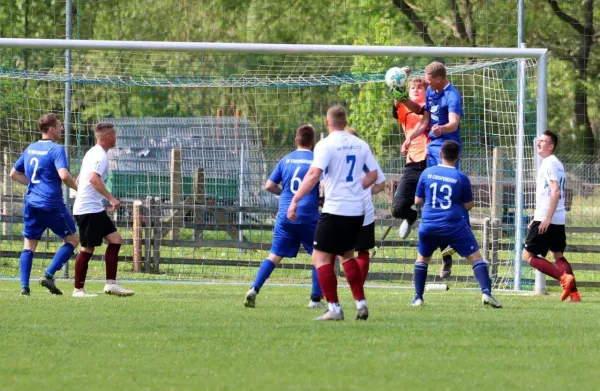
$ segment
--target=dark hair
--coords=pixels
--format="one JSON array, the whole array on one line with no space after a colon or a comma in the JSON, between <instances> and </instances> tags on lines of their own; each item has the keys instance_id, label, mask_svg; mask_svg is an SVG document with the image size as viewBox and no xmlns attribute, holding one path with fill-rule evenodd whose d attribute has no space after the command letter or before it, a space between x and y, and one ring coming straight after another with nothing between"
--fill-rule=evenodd
<instances>
[{"instance_id":1,"label":"dark hair","mask_svg":"<svg viewBox=\"0 0 600 391\"><path fill-rule=\"evenodd\" d=\"M327 115L331 120L330 126L337 128L340 130L344 128L346 124L346 114L345 109L339 105L335 105L328 109Z\"/></svg>"},{"instance_id":2,"label":"dark hair","mask_svg":"<svg viewBox=\"0 0 600 391\"><path fill-rule=\"evenodd\" d=\"M547 130L542 134L551 138L551 144L554 145L553 151L556 150L558 143L558 137L556 134L549 130Z\"/></svg>"},{"instance_id":3,"label":"dark hair","mask_svg":"<svg viewBox=\"0 0 600 391\"><path fill-rule=\"evenodd\" d=\"M49 113L41 117L39 121L39 128L42 133L46 133L48 132L50 128L56 128L57 125L59 120L57 116L53 113Z\"/></svg>"},{"instance_id":4,"label":"dark hair","mask_svg":"<svg viewBox=\"0 0 600 391\"><path fill-rule=\"evenodd\" d=\"M312 125L305 124L298 127L296 133L296 139L299 146L306 147L312 147L315 139L315 131Z\"/></svg>"},{"instance_id":5,"label":"dark hair","mask_svg":"<svg viewBox=\"0 0 600 391\"><path fill-rule=\"evenodd\" d=\"M460 151L460 147L458 143L454 141L450 140L445 140L447 141L444 141L441 148L442 156L445 159L449 161L455 161L458 159Z\"/></svg>"}]
</instances>

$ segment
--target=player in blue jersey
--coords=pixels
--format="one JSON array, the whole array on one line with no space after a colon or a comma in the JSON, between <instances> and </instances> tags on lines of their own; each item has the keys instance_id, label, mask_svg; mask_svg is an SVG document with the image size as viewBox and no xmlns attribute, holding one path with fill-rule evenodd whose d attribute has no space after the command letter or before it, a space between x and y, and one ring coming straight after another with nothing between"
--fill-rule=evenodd
<instances>
[{"instance_id":1,"label":"player in blue jersey","mask_svg":"<svg viewBox=\"0 0 600 391\"><path fill-rule=\"evenodd\" d=\"M49 228L58 236L64 240L64 244L57 252L40 281L41 285L48 289L53 294L59 295L63 293L55 286L54 277L56 271L60 270L72 255L79 242L74 221L63 201L62 182L77 191L77 186L69 172L69 166L65 151L64 146L56 144L61 138L63 127L60 121L55 114L50 113L43 116L39 121L39 127L42 134L42 139L28 146L18 159L10 173L12 179L27 186L23 212L24 220L24 244L20 259L21 296L30 296L29 282L34 253L38 242L41 238L44 231Z\"/></svg>"},{"instance_id":2,"label":"player in blue jersey","mask_svg":"<svg viewBox=\"0 0 600 391\"><path fill-rule=\"evenodd\" d=\"M298 149L284 157L278 164L267 181L265 187L267 191L279 196L279 208L273 234L273 241L269 256L261 263L254 282L248 292L244 303L246 307L255 307L256 296L278 263L284 258L295 258L299 250L301 243L307 253L312 255L314 234L320 215L318 210L319 204L319 186L315 186L308 195L299 202L297 215L298 219L291 222L287 217L287 211L294 195L300 186L313 161L313 149L315 145L315 131L311 125L302 125L297 129L295 140ZM312 287L309 308L326 308L321 301L322 293L314 266L312 272Z\"/></svg>"},{"instance_id":3,"label":"player in blue jersey","mask_svg":"<svg viewBox=\"0 0 600 391\"><path fill-rule=\"evenodd\" d=\"M407 138L402 147L403 152L409 149L412 141L429 129L428 137L430 141L427 147L427 167L432 167L442 163L440 155L442 143L448 139L457 142L461 151L462 147L460 132L460 119L463 113L462 100L461 94L448 80L445 66L439 62L432 62L425 69L426 80L429 85L426 92L425 106L421 108L417 103L408 100L403 103L415 113L423 113L422 117L414 132ZM439 277L446 278L451 275L452 260L451 255L457 252L449 246L441 243L441 248L443 259L443 266ZM465 217L469 221L468 212L464 211ZM457 160L455 168L459 169L459 160Z\"/></svg>"},{"instance_id":4,"label":"player in blue jersey","mask_svg":"<svg viewBox=\"0 0 600 391\"><path fill-rule=\"evenodd\" d=\"M453 140L447 140L442 143L441 152L442 164L428 168L420 176L415 197L415 203L423 206L421 223L419 227L419 235L418 254L414 269L415 297L411 306L420 306L424 304L423 296L427 274L428 264L434 251L443 243L447 243L472 264L473 272L481 288L482 294L482 303L497 308L501 308L501 304L491 295L491 280L489 275L487 262L482 259L477 242L464 216L464 209L469 210L473 207L473 200L470 179L455 167L460 155L460 145Z\"/></svg>"}]
</instances>

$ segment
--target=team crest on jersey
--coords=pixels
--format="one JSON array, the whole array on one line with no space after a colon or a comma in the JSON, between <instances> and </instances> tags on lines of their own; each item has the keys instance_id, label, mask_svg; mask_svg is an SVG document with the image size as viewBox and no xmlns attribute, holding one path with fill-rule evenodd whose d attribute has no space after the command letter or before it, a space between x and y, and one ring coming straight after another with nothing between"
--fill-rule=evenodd
<instances>
[{"instance_id":1,"label":"team crest on jersey","mask_svg":"<svg viewBox=\"0 0 600 391\"><path fill-rule=\"evenodd\" d=\"M431 106L431 108L430 112L433 113L437 113L439 109L439 106L437 105L433 105L435 106Z\"/></svg>"}]
</instances>

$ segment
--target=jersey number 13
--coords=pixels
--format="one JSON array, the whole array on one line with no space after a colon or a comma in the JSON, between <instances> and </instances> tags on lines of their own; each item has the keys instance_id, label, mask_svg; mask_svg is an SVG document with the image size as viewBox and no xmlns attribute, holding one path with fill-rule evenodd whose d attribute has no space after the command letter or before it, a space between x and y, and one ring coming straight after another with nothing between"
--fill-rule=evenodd
<instances>
[{"instance_id":1,"label":"jersey number 13","mask_svg":"<svg viewBox=\"0 0 600 391\"><path fill-rule=\"evenodd\" d=\"M444 210L448 209L452 206L452 202L451 198L452 194L452 187L447 184L444 184L439 187L439 193L440 199L438 199L438 182L433 182L430 186L431 189L433 189L432 200L432 208L436 209L436 200L439 204L439 207Z\"/></svg>"}]
</instances>

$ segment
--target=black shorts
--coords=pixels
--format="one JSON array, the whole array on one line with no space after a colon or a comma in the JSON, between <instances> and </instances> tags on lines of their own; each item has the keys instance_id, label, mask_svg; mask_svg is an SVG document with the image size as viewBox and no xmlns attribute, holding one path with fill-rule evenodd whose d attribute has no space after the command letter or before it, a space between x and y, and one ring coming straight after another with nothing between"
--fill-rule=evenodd
<instances>
[{"instance_id":1,"label":"black shorts","mask_svg":"<svg viewBox=\"0 0 600 391\"><path fill-rule=\"evenodd\" d=\"M96 247L101 246L103 242L103 238L112 233L117 231L117 230L113 222L108 215L106 211L105 211L80 215L76 215L75 217L79 230L81 246L84 247Z\"/></svg>"},{"instance_id":2,"label":"black shorts","mask_svg":"<svg viewBox=\"0 0 600 391\"><path fill-rule=\"evenodd\" d=\"M538 229L540 222L538 221L533 221L527 232L525 247L527 251L535 255L540 255L545 258L549 250L553 252L564 252L566 245L566 238L565 225L560 225L550 224L547 231L543 234L539 234Z\"/></svg>"},{"instance_id":3,"label":"black shorts","mask_svg":"<svg viewBox=\"0 0 600 391\"><path fill-rule=\"evenodd\" d=\"M375 248L375 223L373 222L365 226L362 226L357 237L355 247L355 251L366 251Z\"/></svg>"},{"instance_id":4,"label":"black shorts","mask_svg":"<svg viewBox=\"0 0 600 391\"><path fill-rule=\"evenodd\" d=\"M364 216L343 216L326 213L322 213L316 227L314 238L314 249L331 254L341 255L350 250L354 250L357 237L361 229L364 220Z\"/></svg>"}]
</instances>

